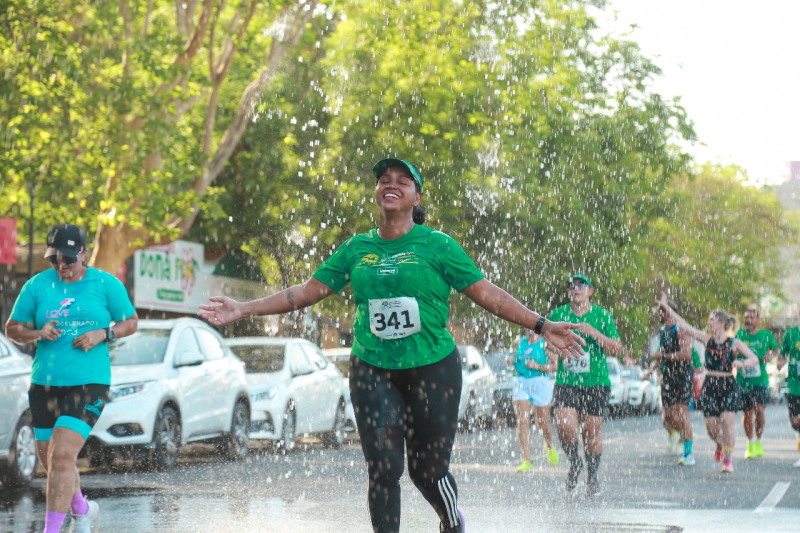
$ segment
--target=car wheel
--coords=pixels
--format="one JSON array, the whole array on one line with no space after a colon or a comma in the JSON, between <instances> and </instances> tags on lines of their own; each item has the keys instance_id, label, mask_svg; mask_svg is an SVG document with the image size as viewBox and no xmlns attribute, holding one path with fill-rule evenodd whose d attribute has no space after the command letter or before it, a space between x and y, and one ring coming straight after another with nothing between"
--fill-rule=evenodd
<instances>
[{"instance_id":1,"label":"car wheel","mask_svg":"<svg viewBox=\"0 0 800 533\"><path fill-rule=\"evenodd\" d=\"M465 414L461 425L463 430L467 432L473 432L476 426L476 422L475 399L474 394L470 393L467 403Z\"/></svg>"},{"instance_id":2,"label":"car wheel","mask_svg":"<svg viewBox=\"0 0 800 533\"><path fill-rule=\"evenodd\" d=\"M336 448L340 448L345 439L345 407L344 400L340 399L336 409L335 415L333 423L333 427L331 431L323 435L323 444L327 447Z\"/></svg>"},{"instance_id":3,"label":"car wheel","mask_svg":"<svg viewBox=\"0 0 800 533\"><path fill-rule=\"evenodd\" d=\"M245 459L249 450L249 430L250 422L249 409L245 403L239 401L235 406L233 412L230 433L223 440L219 449L226 458L233 461L239 461Z\"/></svg>"},{"instance_id":4,"label":"car wheel","mask_svg":"<svg viewBox=\"0 0 800 533\"><path fill-rule=\"evenodd\" d=\"M295 449L296 425L296 414L294 405L290 403L287 407L284 417L283 429L281 438L279 444L283 453L289 453Z\"/></svg>"},{"instance_id":5,"label":"car wheel","mask_svg":"<svg viewBox=\"0 0 800 533\"><path fill-rule=\"evenodd\" d=\"M1 472L4 485L16 487L22 487L30 485L37 466L36 446L30 413L26 412L22 415L17 423L10 445L7 461Z\"/></svg>"},{"instance_id":6,"label":"car wheel","mask_svg":"<svg viewBox=\"0 0 800 533\"><path fill-rule=\"evenodd\" d=\"M154 434L153 438L154 448L150 457L150 462L153 467L157 469L166 470L172 468L177 461L181 439L181 432L179 416L176 410L169 406L163 406L157 416L154 428Z\"/></svg>"},{"instance_id":7,"label":"car wheel","mask_svg":"<svg viewBox=\"0 0 800 533\"><path fill-rule=\"evenodd\" d=\"M105 448L100 448L90 453L88 457L90 466L94 468L110 469L114 460L115 456L113 451Z\"/></svg>"}]
</instances>

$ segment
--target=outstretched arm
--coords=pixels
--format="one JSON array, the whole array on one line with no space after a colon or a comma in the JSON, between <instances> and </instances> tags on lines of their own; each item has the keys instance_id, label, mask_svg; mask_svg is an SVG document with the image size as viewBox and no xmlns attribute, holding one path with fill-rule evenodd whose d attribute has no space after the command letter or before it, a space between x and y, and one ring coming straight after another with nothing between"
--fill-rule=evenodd
<instances>
[{"instance_id":1,"label":"outstretched arm","mask_svg":"<svg viewBox=\"0 0 800 533\"><path fill-rule=\"evenodd\" d=\"M290 287L272 295L261 299L244 302L240 302L224 296L216 296L208 298L212 304L200 305L198 316L208 321L213 325L223 325L245 317L280 314L296 310L317 303L334 292L331 288L314 278L311 278L303 284Z\"/></svg>"},{"instance_id":2,"label":"outstretched arm","mask_svg":"<svg viewBox=\"0 0 800 533\"><path fill-rule=\"evenodd\" d=\"M736 354L745 356L745 360L738 359L733 362L733 366L737 368L745 366L756 366L759 364L759 360L753 351L743 342L739 339L734 339L732 348Z\"/></svg>"},{"instance_id":3,"label":"outstretched arm","mask_svg":"<svg viewBox=\"0 0 800 533\"><path fill-rule=\"evenodd\" d=\"M675 323L677 324L679 328L685 331L690 335L704 344L706 344L711 337L710 334L702 330L697 329L692 326L668 305L666 294L662 291L661 297L657 302L659 306L667 312Z\"/></svg>"},{"instance_id":4,"label":"outstretched arm","mask_svg":"<svg viewBox=\"0 0 800 533\"><path fill-rule=\"evenodd\" d=\"M485 309L496 316L510 322L533 330L542 315L528 309L504 290L498 287L484 278L460 291ZM572 330L579 326L573 323L545 321L541 331L546 340L555 348L561 351L563 356L576 357L584 353L582 348L586 341Z\"/></svg>"}]
</instances>

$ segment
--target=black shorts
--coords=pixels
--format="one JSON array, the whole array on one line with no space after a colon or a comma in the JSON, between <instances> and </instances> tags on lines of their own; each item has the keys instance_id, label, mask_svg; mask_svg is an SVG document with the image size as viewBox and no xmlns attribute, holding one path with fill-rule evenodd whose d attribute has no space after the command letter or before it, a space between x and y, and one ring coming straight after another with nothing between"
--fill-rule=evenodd
<instances>
[{"instance_id":1,"label":"black shorts","mask_svg":"<svg viewBox=\"0 0 800 533\"><path fill-rule=\"evenodd\" d=\"M761 385L750 388L741 388L740 406L742 411L750 411L758 405L765 406L767 402L768 394L767 386Z\"/></svg>"},{"instance_id":2,"label":"black shorts","mask_svg":"<svg viewBox=\"0 0 800 533\"><path fill-rule=\"evenodd\" d=\"M734 377L728 377L706 376L701 393L700 401L705 417L718 417L724 412L737 412L740 408L740 389Z\"/></svg>"},{"instance_id":3,"label":"black shorts","mask_svg":"<svg viewBox=\"0 0 800 533\"><path fill-rule=\"evenodd\" d=\"M561 384L556 384L554 388L552 408L571 408L576 410L579 415L606 417L607 413L608 400L610 395L610 387L606 386L598 386L580 387Z\"/></svg>"},{"instance_id":4,"label":"black shorts","mask_svg":"<svg viewBox=\"0 0 800 533\"><path fill-rule=\"evenodd\" d=\"M91 430L96 423L108 400L109 385L89 384L69 387L37 385L32 383L28 393L33 426L36 440L43 441L50 440L54 427L65 427L73 430L87 438Z\"/></svg>"},{"instance_id":5,"label":"black shorts","mask_svg":"<svg viewBox=\"0 0 800 533\"><path fill-rule=\"evenodd\" d=\"M800 417L800 395L785 394L787 400L789 417L791 418Z\"/></svg>"},{"instance_id":6,"label":"black shorts","mask_svg":"<svg viewBox=\"0 0 800 533\"><path fill-rule=\"evenodd\" d=\"M688 373L684 372L665 372L663 375L661 391L663 406L669 407L677 404L688 405L692 397L693 389L693 372L691 369Z\"/></svg>"}]
</instances>

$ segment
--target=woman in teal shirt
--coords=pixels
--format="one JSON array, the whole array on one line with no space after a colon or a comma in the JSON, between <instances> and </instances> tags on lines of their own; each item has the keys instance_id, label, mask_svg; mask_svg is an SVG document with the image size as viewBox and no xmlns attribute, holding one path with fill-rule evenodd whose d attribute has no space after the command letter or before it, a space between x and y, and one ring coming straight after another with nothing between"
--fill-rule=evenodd
<instances>
[{"instance_id":1,"label":"woman in teal shirt","mask_svg":"<svg viewBox=\"0 0 800 533\"><path fill-rule=\"evenodd\" d=\"M111 274L83 265L86 254L86 239L83 230L73 224L59 224L48 232L45 257L54 267L38 274L26 282L21 291L6 325L6 337L19 344L37 342L32 371L29 399L38 457L47 474L45 533L58 532L69 508L73 515L75 532L90 531L91 523L98 514L98 504L83 497L76 463L78 455L107 401L111 375L108 341L134 333L138 326L138 317L123 284Z\"/></svg>"},{"instance_id":2,"label":"woman in teal shirt","mask_svg":"<svg viewBox=\"0 0 800 533\"><path fill-rule=\"evenodd\" d=\"M530 414L533 409L536 426L542 433L547 459L552 466L558 465L559 456L552 444L550 421L550 406L553 396L553 384L546 374L556 370L557 366L555 359L551 361L546 352L544 338L529 329L524 329L524 335L516 340L513 361L510 356L505 364L514 364L515 380L512 396L517 426L517 436L520 443L523 461L517 469L518 472L525 472L532 469L529 434L530 430Z\"/></svg>"},{"instance_id":3,"label":"woman in teal shirt","mask_svg":"<svg viewBox=\"0 0 800 533\"><path fill-rule=\"evenodd\" d=\"M457 487L448 467L455 434L461 387L461 362L454 340L446 329L451 288L461 292L496 316L543 334L566 358L581 355L583 341L572 330L576 324L547 321L545 317L526 308L503 290L488 281L452 237L423 226L425 215L421 205L423 180L416 165L394 158L381 160L372 169L377 180L373 198L379 209L379 227L346 240L317 270L308 281L259 300L241 303L226 297L212 297L210 305L202 305L198 315L217 326L243 317L285 313L316 303L352 283L356 307L350 378L350 387L359 435L369 474L368 502L373 529L380 533L400 530L400 480L404 467L404 448L407 456L410 478L439 516L441 532L464 531L463 515L457 506Z\"/></svg>"}]
</instances>

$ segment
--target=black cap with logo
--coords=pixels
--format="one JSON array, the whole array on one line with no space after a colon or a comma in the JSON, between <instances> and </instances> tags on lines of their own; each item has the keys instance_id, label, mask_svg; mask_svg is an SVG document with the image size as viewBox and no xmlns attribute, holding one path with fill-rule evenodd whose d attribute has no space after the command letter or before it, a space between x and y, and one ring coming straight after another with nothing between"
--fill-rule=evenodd
<instances>
[{"instance_id":1,"label":"black cap with logo","mask_svg":"<svg viewBox=\"0 0 800 533\"><path fill-rule=\"evenodd\" d=\"M76 258L78 254L86 248L86 238L82 229L72 224L65 223L54 226L47 235L47 248L44 257L46 258L60 254L67 257Z\"/></svg>"}]
</instances>

